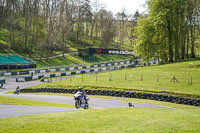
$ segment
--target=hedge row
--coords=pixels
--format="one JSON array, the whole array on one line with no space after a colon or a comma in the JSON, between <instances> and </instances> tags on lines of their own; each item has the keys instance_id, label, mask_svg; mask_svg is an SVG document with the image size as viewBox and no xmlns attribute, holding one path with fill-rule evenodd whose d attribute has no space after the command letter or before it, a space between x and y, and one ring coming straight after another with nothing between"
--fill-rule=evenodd
<instances>
[{"instance_id":1,"label":"hedge row","mask_svg":"<svg viewBox=\"0 0 200 133\"><path fill-rule=\"evenodd\" d=\"M89 95L98 95L107 96L122 97L133 98L146 99L160 101L175 103L180 104L190 105L195 106L199 106L200 108L200 100L196 99L186 98L174 96L161 95L157 94L138 93L132 92L114 91L109 90L85 90L86 94ZM68 93L73 94L77 92L79 90L75 89L64 89L46 88L41 88L37 89L22 89L21 88L20 93L37 93L41 92L54 93Z\"/></svg>"}]
</instances>

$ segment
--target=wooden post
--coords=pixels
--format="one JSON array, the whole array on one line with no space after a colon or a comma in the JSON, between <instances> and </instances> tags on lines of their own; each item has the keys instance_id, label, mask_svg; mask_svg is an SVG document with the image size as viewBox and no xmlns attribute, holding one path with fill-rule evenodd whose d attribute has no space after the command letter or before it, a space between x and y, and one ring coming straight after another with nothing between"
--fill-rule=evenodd
<instances>
[{"instance_id":1,"label":"wooden post","mask_svg":"<svg viewBox=\"0 0 200 133\"><path fill-rule=\"evenodd\" d=\"M109 73L109 81L111 81L112 75L111 77L111 73Z\"/></svg>"},{"instance_id":2,"label":"wooden post","mask_svg":"<svg viewBox=\"0 0 200 133\"><path fill-rule=\"evenodd\" d=\"M82 76L82 82L83 80L83 74Z\"/></svg>"},{"instance_id":3,"label":"wooden post","mask_svg":"<svg viewBox=\"0 0 200 133\"><path fill-rule=\"evenodd\" d=\"M189 73L188 84L191 85L192 83L192 77L190 73L191 73L191 65L194 63L189 63Z\"/></svg>"},{"instance_id":4,"label":"wooden post","mask_svg":"<svg viewBox=\"0 0 200 133\"><path fill-rule=\"evenodd\" d=\"M159 82L159 75L157 75L157 82Z\"/></svg>"},{"instance_id":5,"label":"wooden post","mask_svg":"<svg viewBox=\"0 0 200 133\"><path fill-rule=\"evenodd\" d=\"M109 77L109 81L113 80L111 78L113 77L111 77L112 65L112 59L111 62L110 71L109 75L110 73Z\"/></svg>"},{"instance_id":6,"label":"wooden post","mask_svg":"<svg viewBox=\"0 0 200 133\"><path fill-rule=\"evenodd\" d=\"M125 81L126 79L126 72L125 74Z\"/></svg>"},{"instance_id":7,"label":"wooden post","mask_svg":"<svg viewBox=\"0 0 200 133\"><path fill-rule=\"evenodd\" d=\"M174 84L176 82L179 83L179 82L175 76L176 75L174 75L171 81L172 83L172 80Z\"/></svg>"},{"instance_id":8,"label":"wooden post","mask_svg":"<svg viewBox=\"0 0 200 133\"><path fill-rule=\"evenodd\" d=\"M192 75L188 81L188 85L192 85Z\"/></svg>"}]
</instances>

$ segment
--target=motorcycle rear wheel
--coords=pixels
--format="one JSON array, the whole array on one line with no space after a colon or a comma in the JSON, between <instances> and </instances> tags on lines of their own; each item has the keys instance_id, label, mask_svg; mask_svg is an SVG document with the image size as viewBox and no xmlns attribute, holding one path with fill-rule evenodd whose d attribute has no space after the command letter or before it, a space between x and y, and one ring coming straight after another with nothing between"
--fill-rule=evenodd
<instances>
[{"instance_id":1,"label":"motorcycle rear wheel","mask_svg":"<svg viewBox=\"0 0 200 133\"><path fill-rule=\"evenodd\" d=\"M15 91L14 94L18 94L19 96L19 91Z\"/></svg>"},{"instance_id":2,"label":"motorcycle rear wheel","mask_svg":"<svg viewBox=\"0 0 200 133\"><path fill-rule=\"evenodd\" d=\"M87 103L84 107L84 109L88 109L89 105Z\"/></svg>"}]
</instances>

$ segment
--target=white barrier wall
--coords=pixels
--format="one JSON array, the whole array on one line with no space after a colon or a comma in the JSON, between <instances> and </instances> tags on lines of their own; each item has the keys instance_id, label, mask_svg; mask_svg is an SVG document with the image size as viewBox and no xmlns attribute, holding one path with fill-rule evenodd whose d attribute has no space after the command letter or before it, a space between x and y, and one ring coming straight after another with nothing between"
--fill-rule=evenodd
<instances>
[{"instance_id":1,"label":"white barrier wall","mask_svg":"<svg viewBox=\"0 0 200 133\"><path fill-rule=\"evenodd\" d=\"M40 73L45 73L47 71L43 70L40 70Z\"/></svg>"},{"instance_id":2,"label":"white barrier wall","mask_svg":"<svg viewBox=\"0 0 200 133\"><path fill-rule=\"evenodd\" d=\"M112 65L110 62L108 65L110 67L104 67L106 66L105 64L101 64L101 68L98 68L98 65L94 65L94 68L90 69L91 68L90 66L86 66L87 69L84 70L86 74L87 73L93 72L104 71L109 70L111 69L116 70L120 68L121 67L128 67L126 66L133 64L137 64L133 61L134 62L128 61L120 61L120 62L116 62ZM78 69L82 69L77 71L77 69L76 71L74 67L69 68L70 72L66 72L66 76L70 75L72 74L71 70L72 72L74 69L75 74L81 74L81 70L83 70L83 69L82 65L81 67L78 67ZM61 75L61 73L51 73L56 75L54 76L56 77L60 77ZM25 77L17 79L20 81L18 82L21 82L25 81ZM49 78L50 76L50 74L48 74L44 75L45 78ZM38 79L38 76L33 76L32 78L33 80ZM11 74L11 73L6 72L8 73L4 73L8 76L12 75ZM54 72L56 71L56 69L52 69L49 71ZM61 70L65 71L65 68L61 68L60 71L63 71ZM40 70L40 72L44 72L43 73L47 71L44 70ZM33 72L33 73L36 71L30 71L28 72ZM135 66L139 66L138 64ZM119 63L119 65L117 64ZM107 69L108 68L110 69Z\"/></svg>"},{"instance_id":3,"label":"white barrier wall","mask_svg":"<svg viewBox=\"0 0 200 133\"><path fill-rule=\"evenodd\" d=\"M50 72L55 72L57 70L55 69L51 69Z\"/></svg>"},{"instance_id":4,"label":"white barrier wall","mask_svg":"<svg viewBox=\"0 0 200 133\"><path fill-rule=\"evenodd\" d=\"M103 68L102 69L102 70L106 70L106 67L105 67Z\"/></svg>"},{"instance_id":5,"label":"white barrier wall","mask_svg":"<svg viewBox=\"0 0 200 133\"><path fill-rule=\"evenodd\" d=\"M81 71L76 71L76 74L81 74Z\"/></svg>"},{"instance_id":6,"label":"white barrier wall","mask_svg":"<svg viewBox=\"0 0 200 133\"><path fill-rule=\"evenodd\" d=\"M55 75L56 77L60 77L61 75L61 73L56 73Z\"/></svg>"},{"instance_id":7,"label":"white barrier wall","mask_svg":"<svg viewBox=\"0 0 200 133\"><path fill-rule=\"evenodd\" d=\"M101 67L105 67L105 64L101 64Z\"/></svg>"},{"instance_id":8,"label":"white barrier wall","mask_svg":"<svg viewBox=\"0 0 200 133\"><path fill-rule=\"evenodd\" d=\"M89 73L91 71L89 70L85 70L86 73Z\"/></svg>"},{"instance_id":9,"label":"white barrier wall","mask_svg":"<svg viewBox=\"0 0 200 133\"><path fill-rule=\"evenodd\" d=\"M60 68L60 71L65 71L65 68Z\"/></svg>"},{"instance_id":10,"label":"white barrier wall","mask_svg":"<svg viewBox=\"0 0 200 133\"><path fill-rule=\"evenodd\" d=\"M66 72L66 75L71 75L71 72Z\"/></svg>"},{"instance_id":11,"label":"white barrier wall","mask_svg":"<svg viewBox=\"0 0 200 133\"><path fill-rule=\"evenodd\" d=\"M72 68L69 68L69 70L74 70L74 67L70 67Z\"/></svg>"},{"instance_id":12,"label":"white barrier wall","mask_svg":"<svg viewBox=\"0 0 200 133\"><path fill-rule=\"evenodd\" d=\"M9 73L4 73L5 76L11 76L11 72L7 72Z\"/></svg>"}]
</instances>

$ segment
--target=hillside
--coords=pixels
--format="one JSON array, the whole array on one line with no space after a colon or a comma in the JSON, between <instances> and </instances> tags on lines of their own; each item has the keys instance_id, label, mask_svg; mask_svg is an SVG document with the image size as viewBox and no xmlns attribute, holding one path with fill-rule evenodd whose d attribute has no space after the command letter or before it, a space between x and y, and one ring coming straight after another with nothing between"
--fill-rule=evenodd
<instances>
[{"instance_id":1,"label":"hillside","mask_svg":"<svg viewBox=\"0 0 200 133\"><path fill-rule=\"evenodd\" d=\"M25 51L23 49L15 48L15 49L11 47L9 40L9 31L5 28L0 28L0 55L9 55L11 54L16 55L20 55L24 57L29 58L36 62L38 67L57 66L75 64L82 64L96 62L100 62L114 60L120 60L131 59L134 57L128 56L108 55L97 55L95 56L95 60L83 61L78 55L78 54L65 55L64 59L62 56L55 58L49 58L56 55L62 55L63 51L66 54L70 53L77 52L79 48L87 48L91 47L100 48L101 46L101 39L92 39L89 37L83 37L81 41L79 40L67 40L65 45L66 49L64 51L60 48L59 47L51 51L48 56L48 60L47 62L45 56L46 58L45 52L41 52L43 51L36 49L38 48L34 48L30 55ZM122 47L119 45L116 46L114 42L109 43L110 47L111 48L121 49L120 48L124 49L124 47ZM128 44L126 45L125 45L127 49L131 49ZM41 57L41 61L40 59Z\"/></svg>"}]
</instances>

